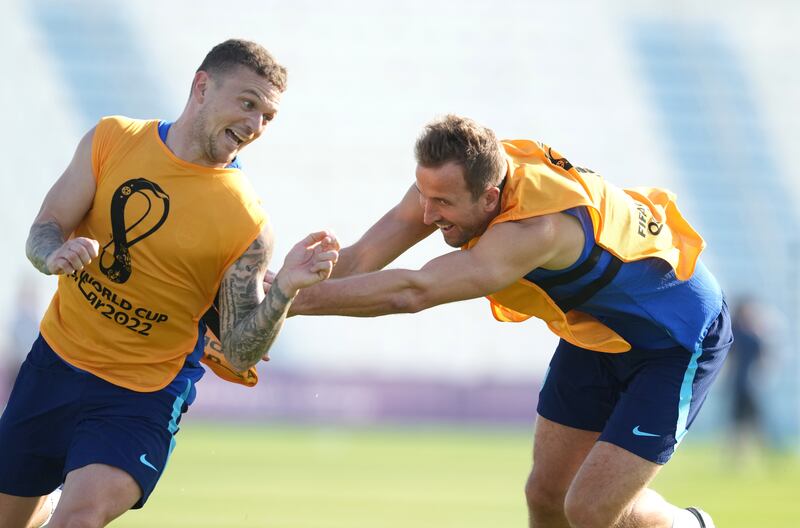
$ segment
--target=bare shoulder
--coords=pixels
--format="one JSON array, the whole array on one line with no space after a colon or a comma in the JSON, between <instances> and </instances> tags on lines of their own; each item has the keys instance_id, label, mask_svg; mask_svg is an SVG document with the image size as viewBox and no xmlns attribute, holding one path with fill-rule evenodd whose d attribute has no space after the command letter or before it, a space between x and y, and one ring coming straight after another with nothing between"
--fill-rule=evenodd
<instances>
[{"instance_id":1,"label":"bare shoulder","mask_svg":"<svg viewBox=\"0 0 800 528\"><path fill-rule=\"evenodd\" d=\"M500 252L506 259L517 259L523 262L535 262L537 266L552 269L561 269L569 266L580 256L585 239L582 227L579 221L570 215L559 213L555 213L514 221L504 222L490 227L476 246L476 249L482 246L485 252Z\"/></svg>"},{"instance_id":2,"label":"bare shoulder","mask_svg":"<svg viewBox=\"0 0 800 528\"><path fill-rule=\"evenodd\" d=\"M558 236L560 232L567 230L569 226L565 225L559 214L549 214L495 224L490 226L481 238L481 241L494 239L513 242L517 245L535 245L540 246L544 243L548 243Z\"/></svg>"}]
</instances>

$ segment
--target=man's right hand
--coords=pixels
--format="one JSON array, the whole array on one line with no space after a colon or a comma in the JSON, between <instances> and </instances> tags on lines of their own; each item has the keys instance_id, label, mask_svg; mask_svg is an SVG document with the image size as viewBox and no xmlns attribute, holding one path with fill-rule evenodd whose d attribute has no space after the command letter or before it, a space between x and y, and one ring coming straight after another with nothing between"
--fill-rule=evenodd
<instances>
[{"instance_id":1,"label":"man's right hand","mask_svg":"<svg viewBox=\"0 0 800 528\"><path fill-rule=\"evenodd\" d=\"M46 263L47 268L50 274L71 274L82 269L98 256L99 248L99 243L95 240L83 237L78 237L67 241L47 256Z\"/></svg>"},{"instance_id":2,"label":"man's right hand","mask_svg":"<svg viewBox=\"0 0 800 528\"><path fill-rule=\"evenodd\" d=\"M279 271L271 282L270 286L281 285L283 293L289 297L293 297L298 290L312 285L328 278L337 261L340 245L335 235L329 231L313 232L293 247L286 256L283 267Z\"/></svg>"}]
</instances>

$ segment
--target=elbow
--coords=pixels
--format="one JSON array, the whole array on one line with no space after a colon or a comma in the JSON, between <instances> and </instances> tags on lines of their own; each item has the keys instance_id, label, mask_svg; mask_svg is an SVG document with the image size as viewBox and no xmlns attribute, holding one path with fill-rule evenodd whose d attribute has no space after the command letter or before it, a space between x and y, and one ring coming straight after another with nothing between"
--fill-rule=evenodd
<instances>
[{"instance_id":1,"label":"elbow","mask_svg":"<svg viewBox=\"0 0 800 528\"><path fill-rule=\"evenodd\" d=\"M222 339L221 343L224 356L230 367L237 372L242 372L246 371L253 366L257 362L249 362L243 359L243 354L238 352L236 345L229 339Z\"/></svg>"},{"instance_id":2,"label":"elbow","mask_svg":"<svg viewBox=\"0 0 800 528\"><path fill-rule=\"evenodd\" d=\"M230 366L235 372L244 372L254 365L252 365L241 362L236 360L230 356L226 355L226 359L227 359Z\"/></svg>"},{"instance_id":3,"label":"elbow","mask_svg":"<svg viewBox=\"0 0 800 528\"><path fill-rule=\"evenodd\" d=\"M35 252L36 248L34 238L34 231L37 224L33 224L30 229L28 236L25 243L25 254L29 261L34 262L36 257Z\"/></svg>"},{"instance_id":4,"label":"elbow","mask_svg":"<svg viewBox=\"0 0 800 528\"><path fill-rule=\"evenodd\" d=\"M246 370L246 367L242 369L242 366L236 357L236 354L232 353L232 349L228 344L222 343L222 346L224 357L232 370L239 372Z\"/></svg>"},{"instance_id":5,"label":"elbow","mask_svg":"<svg viewBox=\"0 0 800 528\"><path fill-rule=\"evenodd\" d=\"M26 257L31 263L35 263L34 258L33 247L30 235L26 241L25 247L25 251Z\"/></svg>"},{"instance_id":6,"label":"elbow","mask_svg":"<svg viewBox=\"0 0 800 528\"><path fill-rule=\"evenodd\" d=\"M230 355L226 354L225 356L232 369L237 372L244 372L246 371L255 365L255 363L251 363L245 362L238 360Z\"/></svg>"},{"instance_id":7,"label":"elbow","mask_svg":"<svg viewBox=\"0 0 800 528\"><path fill-rule=\"evenodd\" d=\"M390 313L418 313L435 305L431 300L430 296L426 295L427 290L420 286L414 286L392 297L390 301L391 305L390 309Z\"/></svg>"}]
</instances>

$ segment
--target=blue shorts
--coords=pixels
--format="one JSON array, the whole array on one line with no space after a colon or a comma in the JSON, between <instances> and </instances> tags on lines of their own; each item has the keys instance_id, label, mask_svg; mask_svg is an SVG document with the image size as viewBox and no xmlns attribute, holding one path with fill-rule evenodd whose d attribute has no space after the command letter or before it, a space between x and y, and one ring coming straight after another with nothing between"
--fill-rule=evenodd
<instances>
[{"instance_id":1,"label":"blue shorts","mask_svg":"<svg viewBox=\"0 0 800 528\"><path fill-rule=\"evenodd\" d=\"M21 368L0 423L0 492L12 495L29 497L47 495L61 484L69 472L94 463L105 464L119 468L131 475L141 488L142 496L132 508L141 508L154 488L174 447L178 424L194 393L192 380L182 378L183 390L176 396L174 386L150 393L137 392L114 385L64 362L39 335Z\"/></svg>"},{"instance_id":2,"label":"blue shorts","mask_svg":"<svg viewBox=\"0 0 800 528\"><path fill-rule=\"evenodd\" d=\"M620 354L600 353L579 348L562 340L554 353L544 384L539 395L538 414L551 421L578 429L601 432L599 440L614 444L643 458L659 464L666 464L694 420L721 368L733 340L727 306L723 303L721 314L711 323L700 346L693 352L681 347L656 350L636 349Z\"/></svg>"}]
</instances>

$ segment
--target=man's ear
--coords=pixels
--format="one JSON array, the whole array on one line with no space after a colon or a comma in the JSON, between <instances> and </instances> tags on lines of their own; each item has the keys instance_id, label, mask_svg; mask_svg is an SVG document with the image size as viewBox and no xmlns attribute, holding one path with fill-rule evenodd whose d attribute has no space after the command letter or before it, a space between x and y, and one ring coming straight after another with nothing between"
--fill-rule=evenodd
<instances>
[{"instance_id":1,"label":"man's ear","mask_svg":"<svg viewBox=\"0 0 800 528\"><path fill-rule=\"evenodd\" d=\"M500 189L496 186L492 186L485 191L482 197L483 205L484 210L488 212L493 211L497 208L500 200Z\"/></svg>"},{"instance_id":2,"label":"man's ear","mask_svg":"<svg viewBox=\"0 0 800 528\"><path fill-rule=\"evenodd\" d=\"M195 73L192 86L192 97L196 99L198 103L203 103L210 80L210 78L207 72L201 70Z\"/></svg>"}]
</instances>

